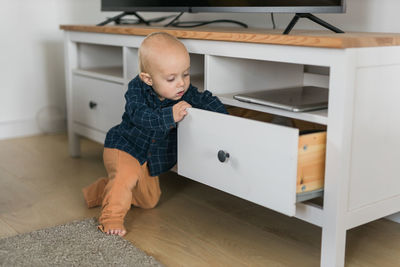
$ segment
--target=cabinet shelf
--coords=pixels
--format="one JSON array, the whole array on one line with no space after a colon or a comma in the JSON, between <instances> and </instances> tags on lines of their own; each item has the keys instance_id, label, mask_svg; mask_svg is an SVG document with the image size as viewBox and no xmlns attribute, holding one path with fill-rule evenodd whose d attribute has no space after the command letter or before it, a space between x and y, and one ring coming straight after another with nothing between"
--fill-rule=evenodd
<instances>
[{"instance_id":1,"label":"cabinet shelf","mask_svg":"<svg viewBox=\"0 0 400 267\"><path fill-rule=\"evenodd\" d=\"M327 109L305 112L293 112L271 107L249 103L243 102L235 99L232 97L238 93L230 93L228 94L223 94L217 95L222 103L228 105L239 107L247 109L254 110L271 114L297 119L315 123L323 125L327 125L328 113Z\"/></svg>"},{"instance_id":2,"label":"cabinet shelf","mask_svg":"<svg viewBox=\"0 0 400 267\"><path fill-rule=\"evenodd\" d=\"M123 74L123 70L122 66L115 66L111 67L100 67L84 68L74 69L73 72L74 74L78 74L89 77L115 82L123 84L124 82Z\"/></svg>"}]
</instances>

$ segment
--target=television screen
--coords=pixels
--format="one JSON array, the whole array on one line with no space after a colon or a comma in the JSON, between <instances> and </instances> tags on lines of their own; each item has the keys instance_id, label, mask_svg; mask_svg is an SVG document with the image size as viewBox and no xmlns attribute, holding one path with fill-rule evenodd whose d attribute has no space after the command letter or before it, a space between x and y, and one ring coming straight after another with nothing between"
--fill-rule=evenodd
<instances>
[{"instance_id":1,"label":"television screen","mask_svg":"<svg viewBox=\"0 0 400 267\"><path fill-rule=\"evenodd\" d=\"M167 1L163 0L102 0L101 3L102 11L144 11L197 12L267 12L320 13L341 13L345 12L345 0L216 0L212 1L202 0L189 0L185 1L181 0L171 0Z\"/></svg>"}]
</instances>

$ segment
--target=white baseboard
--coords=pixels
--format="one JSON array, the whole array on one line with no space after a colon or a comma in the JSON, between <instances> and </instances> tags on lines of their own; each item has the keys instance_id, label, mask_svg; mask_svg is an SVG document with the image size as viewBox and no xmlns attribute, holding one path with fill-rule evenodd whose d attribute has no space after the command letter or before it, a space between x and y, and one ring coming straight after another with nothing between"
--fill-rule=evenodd
<instances>
[{"instance_id":1,"label":"white baseboard","mask_svg":"<svg viewBox=\"0 0 400 267\"><path fill-rule=\"evenodd\" d=\"M400 223L400 213L398 213L385 217L387 219L395 222Z\"/></svg>"},{"instance_id":2,"label":"white baseboard","mask_svg":"<svg viewBox=\"0 0 400 267\"><path fill-rule=\"evenodd\" d=\"M34 117L33 119L5 122L0 122L0 140L5 139L16 138L20 137L36 135L46 133L44 130L39 127L37 120ZM65 119L60 119L56 121L52 120L52 125L56 125L52 129L52 133L65 131Z\"/></svg>"}]
</instances>

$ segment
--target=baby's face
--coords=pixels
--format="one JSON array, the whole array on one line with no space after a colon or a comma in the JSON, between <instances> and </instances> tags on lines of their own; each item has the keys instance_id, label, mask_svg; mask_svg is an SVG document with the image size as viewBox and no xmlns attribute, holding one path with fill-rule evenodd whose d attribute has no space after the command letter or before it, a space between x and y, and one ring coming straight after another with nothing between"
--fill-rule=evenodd
<instances>
[{"instance_id":1,"label":"baby's face","mask_svg":"<svg viewBox=\"0 0 400 267\"><path fill-rule=\"evenodd\" d=\"M179 100L184 94L187 90L190 84L190 58L188 54L185 50L181 49L177 49L174 51L170 51L165 54L160 56L157 60L151 68L152 69L151 74L153 83L152 86L158 95L161 100L168 99L175 100Z\"/></svg>"}]
</instances>

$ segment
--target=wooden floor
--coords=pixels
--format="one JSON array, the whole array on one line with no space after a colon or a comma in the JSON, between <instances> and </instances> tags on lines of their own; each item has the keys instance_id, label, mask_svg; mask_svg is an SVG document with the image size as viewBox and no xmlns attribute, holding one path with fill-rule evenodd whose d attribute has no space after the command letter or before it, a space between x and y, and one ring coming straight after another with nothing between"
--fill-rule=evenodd
<instances>
[{"instance_id":1,"label":"wooden floor","mask_svg":"<svg viewBox=\"0 0 400 267\"><path fill-rule=\"evenodd\" d=\"M172 172L160 177L163 194L159 206L151 210L132 209L127 216L126 226L129 232L126 238L167 266L319 266L321 229L297 219L288 217L181 177ZM0 238L69 222L74 220L97 216L98 208L89 210L85 206L80 189L106 173L101 160L102 145L82 139L82 158L70 158L67 151L67 137L63 135L45 135L25 138L0 141ZM346 266L400 266L400 224L383 219L347 231Z\"/></svg>"}]
</instances>

